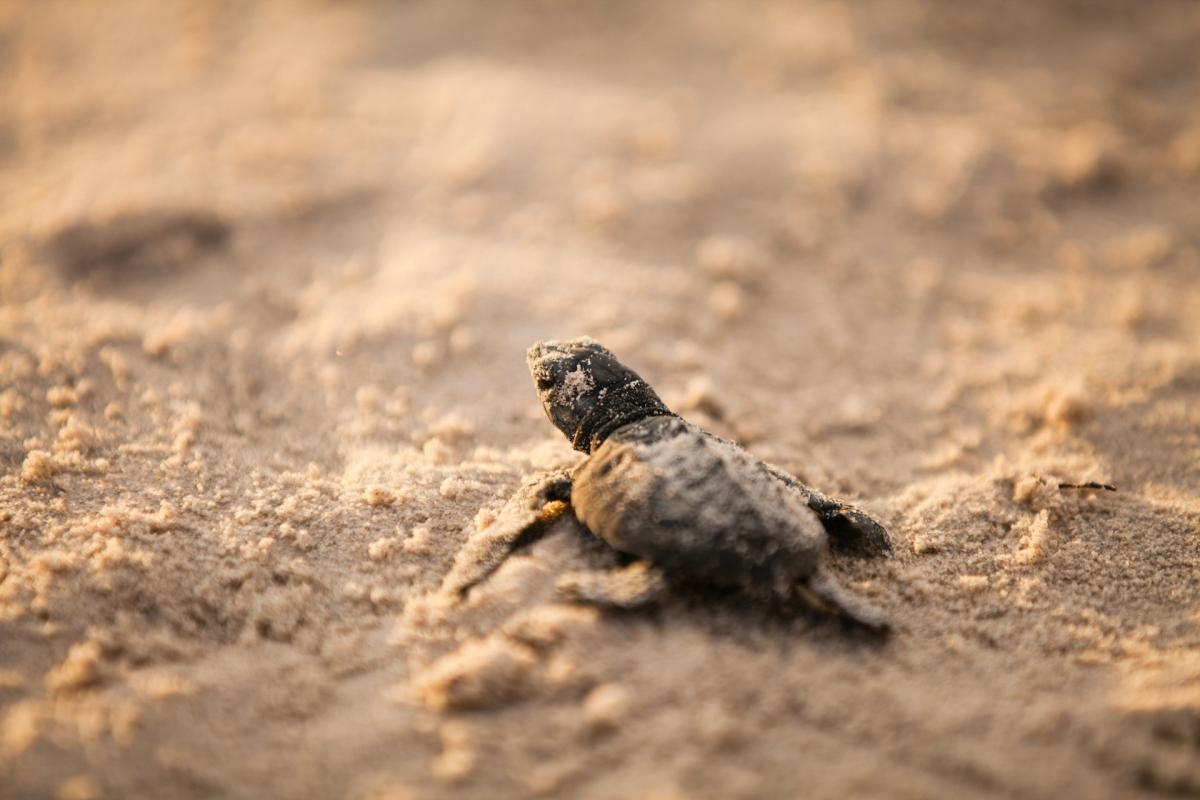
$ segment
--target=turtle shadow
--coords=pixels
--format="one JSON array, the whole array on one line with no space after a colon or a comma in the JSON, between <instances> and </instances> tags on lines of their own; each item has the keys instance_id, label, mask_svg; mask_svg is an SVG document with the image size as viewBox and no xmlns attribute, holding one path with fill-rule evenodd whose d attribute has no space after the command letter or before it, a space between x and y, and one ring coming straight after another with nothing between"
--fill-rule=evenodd
<instances>
[{"instance_id":1,"label":"turtle shadow","mask_svg":"<svg viewBox=\"0 0 1200 800\"><path fill-rule=\"evenodd\" d=\"M758 596L748 592L672 581L666 594L652 605L635 609L604 609L613 617L640 618L661 626L690 625L698 627L714 637L747 643L766 637L780 640L839 643L860 647L881 648L892 640L894 632L873 630L808 606L800 600L788 600L772 596Z\"/></svg>"},{"instance_id":2,"label":"turtle shadow","mask_svg":"<svg viewBox=\"0 0 1200 800\"><path fill-rule=\"evenodd\" d=\"M810 606L798 597L785 599L773 593L704 585L668 577L666 590L650 602L632 607L569 600L555 592L553 579L547 580L537 595L544 601L566 602L597 607L610 621L645 622L658 627L677 626L697 626L716 637L746 642L766 636L777 639L849 643L857 646L880 647L890 640L891 632L873 630ZM637 557L613 549L572 518L562 516L530 542L513 551L541 557L558 574L574 570L597 571L618 570L640 561Z\"/></svg>"}]
</instances>

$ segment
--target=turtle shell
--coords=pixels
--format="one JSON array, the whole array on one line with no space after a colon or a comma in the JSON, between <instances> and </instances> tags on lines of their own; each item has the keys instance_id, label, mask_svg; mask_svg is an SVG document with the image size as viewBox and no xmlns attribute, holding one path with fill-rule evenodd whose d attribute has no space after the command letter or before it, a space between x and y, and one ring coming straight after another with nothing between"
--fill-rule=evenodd
<instances>
[{"instance_id":1,"label":"turtle shell","mask_svg":"<svg viewBox=\"0 0 1200 800\"><path fill-rule=\"evenodd\" d=\"M736 444L718 438L677 417L650 417L617 429L577 468L570 501L580 522L615 549L648 560L672 576L706 585L769 589L781 593L818 572L826 545L826 531L803 498L769 473L762 463Z\"/></svg>"}]
</instances>

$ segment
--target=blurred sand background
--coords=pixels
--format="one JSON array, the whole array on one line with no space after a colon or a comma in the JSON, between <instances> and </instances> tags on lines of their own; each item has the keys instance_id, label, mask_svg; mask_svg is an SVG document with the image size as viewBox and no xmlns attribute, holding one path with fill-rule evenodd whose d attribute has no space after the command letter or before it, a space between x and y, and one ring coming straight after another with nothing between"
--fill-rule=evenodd
<instances>
[{"instance_id":1,"label":"blurred sand background","mask_svg":"<svg viewBox=\"0 0 1200 800\"><path fill-rule=\"evenodd\" d=\"M1200 5L1186 2L404 2L3 2L0 9L0 798L815 797L1124 797L1200 793ZM686 416L886 521L898 547L890 560L833 559L842 581L890 613L899 630L885 646L871 646L826 621L677 593L651 614L612 615L554 602L553 577L588 553L570 520L458 606L432 594L468 534L486 523L525 474L576 458L538 408L522 357L533 340L587 333L616 350ZM1057 482L1110 481L1119 492L1058 490Z\"/></svg>"}]
</instances>

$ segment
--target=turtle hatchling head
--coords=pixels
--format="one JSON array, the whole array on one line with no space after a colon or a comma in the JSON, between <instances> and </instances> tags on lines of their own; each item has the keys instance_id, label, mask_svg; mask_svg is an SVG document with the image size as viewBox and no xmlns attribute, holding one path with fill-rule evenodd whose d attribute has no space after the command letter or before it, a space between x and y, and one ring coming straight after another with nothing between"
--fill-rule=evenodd
<instances>
[{"instance_id":1,"label":"turtle hatchling head","mask_svg":"<svg viewBox=\"0 0 1200 800\"><path fill-rule=\"evenodd\" d=\"M528 349L527 360L538 394L548 418L569 438L576 449L589 453L617 428L646 417L670 414L669 410L640 376L619 362L611 352L588 336L566 341L546 341L537 343Z\"/></svg>"}]
</instances>

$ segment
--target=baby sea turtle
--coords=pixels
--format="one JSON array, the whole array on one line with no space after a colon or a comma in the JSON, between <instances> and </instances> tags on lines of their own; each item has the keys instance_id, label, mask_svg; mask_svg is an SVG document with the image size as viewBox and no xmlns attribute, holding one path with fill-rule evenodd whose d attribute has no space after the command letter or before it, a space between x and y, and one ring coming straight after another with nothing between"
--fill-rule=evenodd
<instances>
[{"instance_id":1,"label":"baby sea turtle","mask_svg":"<svg viewBox=\"0 0 1200 800\"><path fill-rule=\"evenodd\" d=\"M868 555L892 550L884 528L860 510L819 493L779 469L762 462L735 443L714 436L672 413L646 382L588 336L563 342L547 341L532 345L526 358L547 417L588 457L572 469L552 471L527 480L488 526L468 540L444 584L445 590L463 595L489 575L514 551L543 534L549 521L569 507L582 525L617 551L638 559L624 568L598 573L575 573L561 577L557 588L577 600L630 608L654 599L669 579L790 599L797 596L811 605L871 629L884 630L889 625L881 613L843 588L823 565L827 543Z\"/></svg>"}]
</instances>

